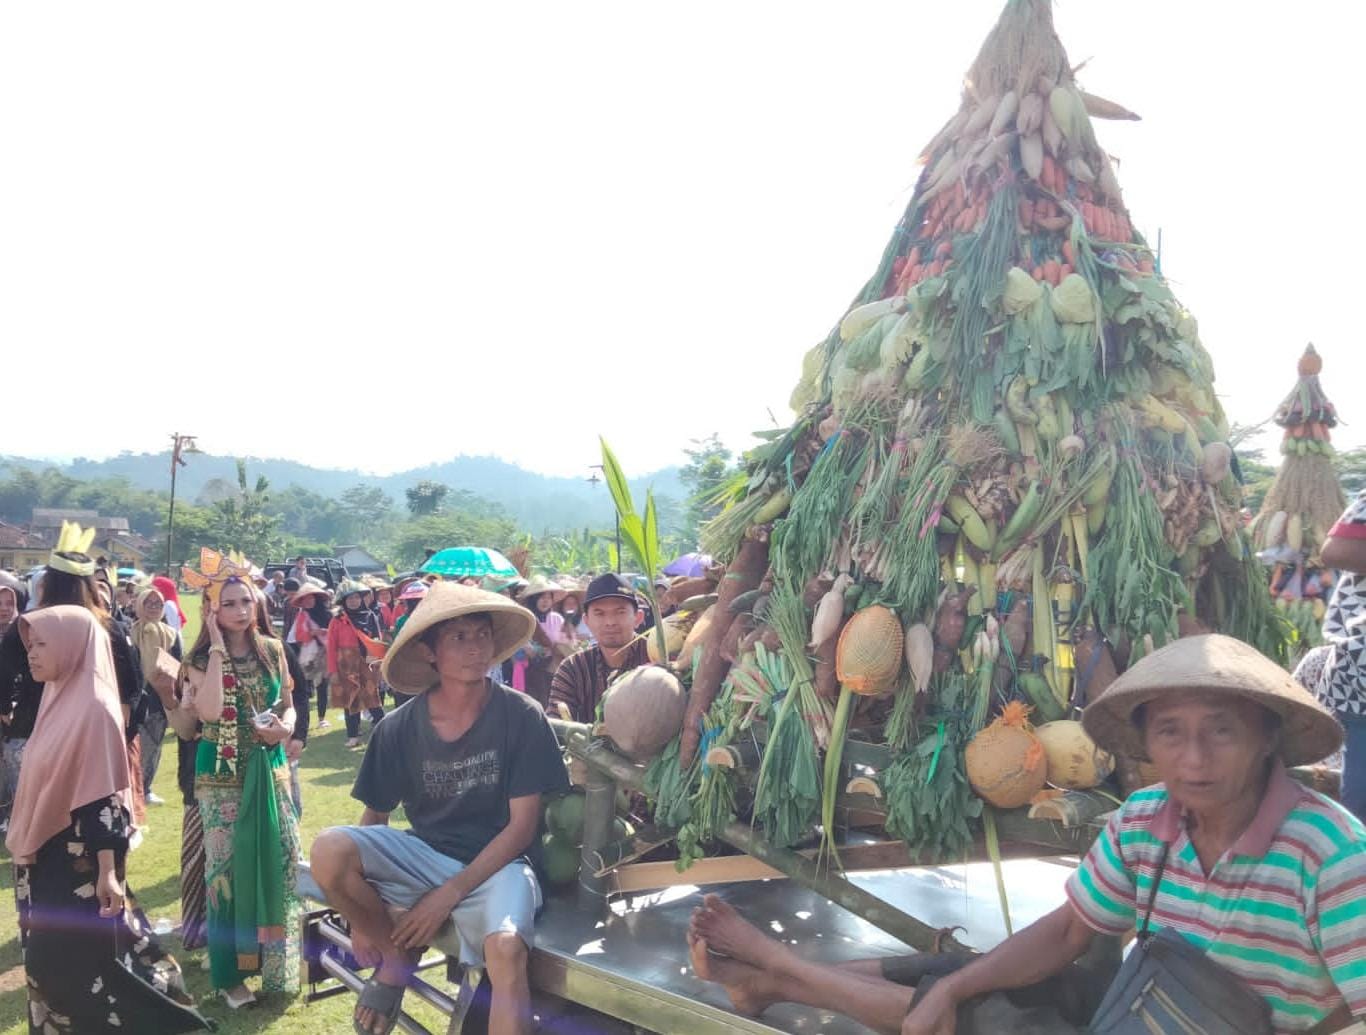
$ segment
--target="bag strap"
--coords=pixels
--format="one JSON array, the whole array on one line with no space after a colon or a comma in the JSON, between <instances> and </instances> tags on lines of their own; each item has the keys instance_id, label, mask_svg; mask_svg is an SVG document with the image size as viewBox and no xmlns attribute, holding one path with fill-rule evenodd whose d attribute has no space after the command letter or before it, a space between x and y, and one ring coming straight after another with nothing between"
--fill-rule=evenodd
<instances>
[{"instance_id":1,"label":"bag strap","mask_svg":"<svg viewBox=\"0 0 1366 1035\"><path fill-rule=\"evenodd\" d=\"M1352 1023L1354 1019L1348 1007L1344 1002L1332 1013L1319 1022L1305 1034L1308 1035L1332 1035L1344 1029Z\"/></svg>"},{"instance_id":2,"label":"bag strap","mask_svg":"<svg viewBox=\"0 0 1366 1035\"><path fill-rule=\"evenodd\" d=\"M1153 910L1156 894L1164 872L1170 848L1170 842L1163 843L1154 879L1148 898L1141 926L1138 932L1138 938L1142 941L1148 937L1150 917Z\"/></svg>"}]
</instances>

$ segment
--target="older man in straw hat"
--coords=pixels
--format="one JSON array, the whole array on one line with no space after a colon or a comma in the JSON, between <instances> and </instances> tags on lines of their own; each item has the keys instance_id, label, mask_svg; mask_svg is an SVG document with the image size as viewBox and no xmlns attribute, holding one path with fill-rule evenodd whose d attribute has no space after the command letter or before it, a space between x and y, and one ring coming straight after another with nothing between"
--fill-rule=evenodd
<instances>
[{"instance_id":1,"label":"older man in straw hat","mask_svg":"<svg viewBox=\"0 0 1366 1035\"><path fill-rule=\"evenodd\" d=\"M1060 990L1086 989L1073 967L1098 934L1121 935L1146 924L1157 940L1184 947L1186 989L1202 994L1231 981L1262 1024L1181 1027L1161 1010L1157 995L1123 997L1119 1012L1135 1029L1093 1019L1094 1032L1334 1031L1366 1011L1366 830L1346 809L1291 780L1285 766L1316 761L1335 750L1342 736L1336 721L1278 666L1241 642L1221 636L1199 636L1178 641L1135 664L1083 716L1085 728L1102 748L1150 759L1163 782L1133 794L1114 815L1067 884L1067 903L981 957L870 960L833 968L810 963L747 923L725 903L711 896L694 915L689 941L698 975L724 984L737 1008L755 1014L777 1001L791 1000L848 1013L875 1030L923 1035L970 1031L1071 1031L1086 1023L1097 1002L1066 1004ZM1062 1013L1042 1029L983 1020L1008 990L1017 997L1048 998ZM1132 953L1114 987L1145 958ZM1164 993L1160 980L1139 991Z\"/></svg>"},{"instance_id":2,"label":"older man in straw hat","mask_svg":"<svg viewBox=\"0 0 1366 1035\"><path fill-rule=\"evenodd\" d=\"M542 795L560 792L569 786L560 752L544 714L531 699L487 678L490 668L528 642L535 622L530 612L504 597L451 583L434 585L409 618L383 661L384 676L398 691L419 695L377 726L351 793L365 805L360 826L325 830L312 845L312 873L329 900L350 922L357 960L378 967L359 998L355 1019L359 1031L385 1033L392 1029L416 955L450 924L463 963L485 966L494 992L488 1029L496 1035L532 1030L526 964L541 895L533 867ZM389 815L402 803L412 829L402 832L387 826ZM406 910L396 921L386 907Z\"/></svg>"}]
</instances>

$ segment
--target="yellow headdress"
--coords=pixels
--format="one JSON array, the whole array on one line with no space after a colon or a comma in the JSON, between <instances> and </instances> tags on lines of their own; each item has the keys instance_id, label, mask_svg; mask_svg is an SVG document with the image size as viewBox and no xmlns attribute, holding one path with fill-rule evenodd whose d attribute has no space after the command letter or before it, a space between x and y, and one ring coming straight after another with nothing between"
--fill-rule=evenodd
<instances>
[{"instance_id":1,"label":"yellow headdress","mask_svg":"<svg viewBox=\"0 0 1366 1035\"><path fill-rule=\"evenodd\" d=\"M216 607L223 588L229 581L236 580L251 585L252 564L237 551L225 555L207 548L201 548L199 571L188 569L182 571L182 578L189 589L202 591L207 602Z\"/></svg>"},{"instance_id":2,"label":"yellow headdress","mask_svg":"<svg viewBox=\"0 0 1366 1035\"><path fill-rule=\"evenodd\" d=\"M96 534L96 528L83 529L75 522L63 521L57 543L49 556L48 568L77 576L91 576L95 570L95 561L87 555Z\"/></svg>"}]
</instances>

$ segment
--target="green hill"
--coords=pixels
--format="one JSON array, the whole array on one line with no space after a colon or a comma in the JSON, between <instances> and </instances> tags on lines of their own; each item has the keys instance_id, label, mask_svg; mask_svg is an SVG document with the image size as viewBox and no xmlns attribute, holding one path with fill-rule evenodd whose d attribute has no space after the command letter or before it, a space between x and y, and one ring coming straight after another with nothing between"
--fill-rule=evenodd
<instances>
[{"instance_id":1,"label":"green hill","mask_svg":"<svg viewBox=\"0 0 1366 1035\"><path fill-rule=\"evenodd\" d=\"M245 458L252 477L265 476L275 492L296 486L333 499L356 485L380 487L402 509L405 490L424 480L438 482L498 504L520 527L535 534L565 531L589 526L610 527L614 512L606 487L583 479L542 475L493 457L460 456L451 460L386 476L369 475L355 470L319 468L278 458ZM10 476L18 468L36 472L51 468L80 481L120 478L139 490L164 491L169 487L169 453L126 453L104 460L76 459L68 464L13 456L0 457L0 473ZM214 481L236 484L236 457L198 454L178 474L177 497L193 502ZM633 491L642 494L648 485L658 495L681 503L687 496L676 465L632 480Z\"/></svg>"}]
</instances>

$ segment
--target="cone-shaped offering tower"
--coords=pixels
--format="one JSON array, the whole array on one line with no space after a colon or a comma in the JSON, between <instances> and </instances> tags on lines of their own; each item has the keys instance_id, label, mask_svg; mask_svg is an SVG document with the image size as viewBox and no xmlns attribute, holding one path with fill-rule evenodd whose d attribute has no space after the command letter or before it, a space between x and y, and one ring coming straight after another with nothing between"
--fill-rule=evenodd
<instances>
[{"instance_id":1,"label":"cone-shaped offering tower","mask_svg":"<svg viewBox=\"0 0 1366 1035\"><path fill-rule=\"evenodd\" d=\"M1284 431L1281 449L1284 460L1253 526L1255 545L1262 550L1287 547L1302 558L1317 562L1317 553L1347 503L1334 469L1331 430L1337 423L1336 410L1324 392L1319 378L1323 362L1311 343L1298 361L1298 383L1278 408L1273 419Z\"/></svg>"},{"instance_id":2,"label":"cone-shaped offering tower","mask_svg":"<svg viewBox=\"0 0 1366 1035\"><path fill-rule=\"evenodd\" d=\"M1336 411L1320 384L1323 361L1311 343L1298 361L1298 382L1278 408L1273 418L1284 430L1281 450L1284 460L1252 526L1253 540L1261 558L1272 566L1270 593L1297 629L1303 646L1317 645L1327 597L1333 583L1333 573L1322 571L1318 553L1333 525L1345 509L1346 500L1334 468L1331 429L1337 425Z\"/></svg>"},{"instance_id":3,"label":"cone-shaped offering tower","mask_svg":"<svg viewBox=\"0 0 1366 1035\"><path fill-rule=\"evenodd\" d=\"M985 751L964 766L965 746L1009 700L1022 700L1033 722L1066 719L1127 665L1198 623L1284 655L1284 633L1238 517L1240 497L1209 356L1126 212L1112 162L1098 142L1091 119L1135 116L1080 89L1055 32L1048 0L1010 0L967 76L961 108L927 146L918 187L875 272L830 336L807 354L793 401L799 419L752 454L749 484L704 531L704 549L730 564L728 578L742 588L702 640L680 752L684 773L702 774L694 805L715 811L726 775L692 764L699 745L723 744L756 715L766 720L766 746L755 790L754 818L773 842L790 843L822 815L828 832L846 735L886 744L895 763L878 774L890 831L929 852L961 849L980 805L969 786L992 786L1011 798L1037 776L1039 753L1025 741L1018 773ZM905 635L869 639L891 614ZM1017 706L1008 725L1030 737Z\"/></svg>"}]
</instances>

